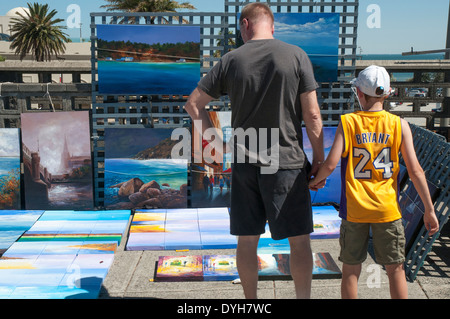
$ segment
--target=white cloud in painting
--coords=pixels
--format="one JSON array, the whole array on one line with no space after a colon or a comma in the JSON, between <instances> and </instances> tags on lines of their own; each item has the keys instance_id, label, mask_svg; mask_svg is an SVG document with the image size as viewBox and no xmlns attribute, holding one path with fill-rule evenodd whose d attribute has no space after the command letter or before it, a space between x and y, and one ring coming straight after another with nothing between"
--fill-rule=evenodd
<instances>
[{"instance_id":1,"label":"white cloud in painting","mask_svg":"<svg viewBox=\"0 0 450 319\"><path fill-rule=\"evenodd\" d=\"M0 129L0 156L11 157L15 157L20 155L20 145L18 137L18 130L16 129Z\"/></svg>"},{"instance_id":2,"label":"white cloud in painting","mask_svg":"<svg viewBox=\"0 0 450 319\"><path fill-rule=\"evenodd\" d=\"M316 21L312 22L307 22L303 24L290 24L278 21L275 21L275 33L281 36L294 35L301 37L307 37L316 36L314 37L323 36L327 36L331 33L336 33L336 24L331 21L326 19L322 17Z\"/></svg>"}]
</instances>

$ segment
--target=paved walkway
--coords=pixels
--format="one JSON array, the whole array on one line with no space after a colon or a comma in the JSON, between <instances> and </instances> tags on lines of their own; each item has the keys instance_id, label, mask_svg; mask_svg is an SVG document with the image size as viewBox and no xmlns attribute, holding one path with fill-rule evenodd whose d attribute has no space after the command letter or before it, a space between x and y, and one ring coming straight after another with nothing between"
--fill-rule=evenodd
<instances>
[{"instance_id":1,"label":"paved walkway","mask_svg":"<svg viewBox=\"0 0 450 319\"><path fill-rule=\"evenodd\" d=\"M120 299L151 298L177 300L181 303L188 300L201 299L220 299L224 300L244 298L241 285L225 281L215 282L152 282L158 257L165 255L175 255L198 254L202 255L215 254L235 254L235 250L199 250L186 252L164 251L128 251L124 250L126 243L125 236L115 256L114 263L104 281L100 299L122 298ZM450 299L450 225L446 224L429 255L426 262L414 282L408 282L409 295L410 299ZM377 266L370 255L364 264L359 284L359 294L361 299L390 299L387 275ZM267 300L282 299L294 299L295 295L293 281L287 281L275 280L273 281L259 281L259 298ZM340 299L340 279L314 279L312 283L312 299ZM341 270L342 264L338 261L339 245L338 239L316 239L312 241L312 252L329 252Z\"/></svg>"}]
</instances>

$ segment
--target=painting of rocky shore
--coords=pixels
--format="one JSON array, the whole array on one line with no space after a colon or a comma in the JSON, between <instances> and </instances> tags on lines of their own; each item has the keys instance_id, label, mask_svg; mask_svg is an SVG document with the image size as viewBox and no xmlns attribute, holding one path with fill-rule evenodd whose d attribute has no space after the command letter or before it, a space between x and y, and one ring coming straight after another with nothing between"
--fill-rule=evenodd
<instances>
[{"instance_id":1,"label":"painting of rocky shore","mask_svg":"<svg viewBox=\"0 0 450 319\"><path fill-rule=\"evenodd\" d=\"M122 128L107 128L105 132L105 208L111 209L160 208L187 208L187 175L188 165L187 160L171 159L170 155L173 144L177 142L170 140L172 129Z\"/></svg>"},{"instance_id":2,"label":"painting of rocky shore","mask_svg":"<svg viewBox=\"0 0 450 319\"><path fill-rule=\"evenodd\" d=\"M110 209L122 209L145 208L187 208L187 184L182 184L178 190L170 188L170 185L166 183L160 185L154 180L153 180L145 184L140 178L136 177L126 181L110 186L111 189L117 189L117 198L118 202L107 207Z\"/></svg>"}]
</instances>

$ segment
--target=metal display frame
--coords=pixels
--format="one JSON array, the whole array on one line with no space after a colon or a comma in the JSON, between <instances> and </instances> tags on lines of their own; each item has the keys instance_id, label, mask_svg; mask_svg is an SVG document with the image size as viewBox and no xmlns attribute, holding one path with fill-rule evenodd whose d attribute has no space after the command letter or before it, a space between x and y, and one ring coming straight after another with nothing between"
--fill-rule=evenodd
<instances>
[{"instance_id":1,"label":"metal display frame","mask_svg":"<svg viewBox=\"0 0 450 319\"><path fill-rule=\"evenodd\" d=\"M95 189L94 196L96 207L104 207L104 129L109 127L162 128L190 127L191 123L189 115L182 109L188 97L176 94L166 95L101 95L98 90L97 49L96 27L100 24L150 24L153 16L155 24L200 26L201 76L207 73L220 58L213 55L218 52L222 55L236 47L230 43L236 42L237 32L236 15L244 5L252 1L232 1L224 0L224 12L187 12L165 13L137 13L113 12L91 13L91 39L92 89L93 160ZM340 14L338 81L330 83L320 83L317 92L324 126L336 126L340 115L353 111L354 102L349 81L355 77L356 61L358 14L359 0L300 1L279 0L266 2L274 12L331 12ZM208 106L209 110L224 111L232 109L229 100L226 96L212 102ZM188 170L188 207L190 202L190 170ZM161 118L169 119L170 124L161 124Z\"/></svg>"}]
</instances>

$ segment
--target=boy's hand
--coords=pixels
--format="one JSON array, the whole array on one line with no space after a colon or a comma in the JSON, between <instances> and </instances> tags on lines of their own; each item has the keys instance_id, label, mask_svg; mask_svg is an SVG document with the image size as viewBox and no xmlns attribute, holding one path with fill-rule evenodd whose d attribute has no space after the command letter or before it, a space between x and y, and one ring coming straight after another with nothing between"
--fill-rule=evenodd
<instances>
[{"instance_id":1,"label":"boy's hand","mask_svg":"<svg viewBox=\"0 0 450 319\"><path fill-rule=\"evenodd\" d=\"M423 219L424 223L425 226L429 233L429 236L431 236L435 234L439 229L439 223L434 211L432 212L425 212Z\"/></svg>"},{"instance_id":2,"label":"boy's hand","mask_svg":"<svg viewBox=\"0 0 450 319\"><path fill-rule=\"evenodd\" d=\"M317 181L316 179L312 179L309 183L309 188L313 191L318 191L319 189L324 188L324 187L326 183L326 179L325 179L321 181Z\"/></svg>"}]
</instances>

